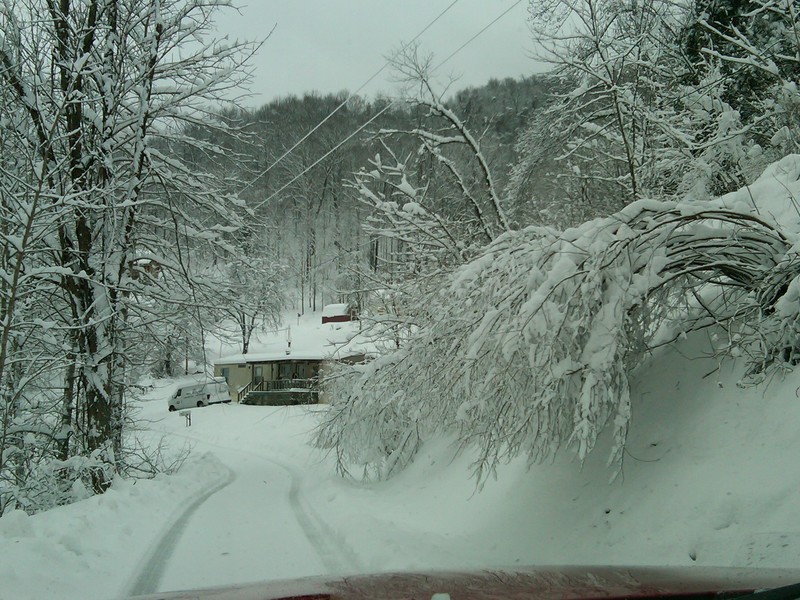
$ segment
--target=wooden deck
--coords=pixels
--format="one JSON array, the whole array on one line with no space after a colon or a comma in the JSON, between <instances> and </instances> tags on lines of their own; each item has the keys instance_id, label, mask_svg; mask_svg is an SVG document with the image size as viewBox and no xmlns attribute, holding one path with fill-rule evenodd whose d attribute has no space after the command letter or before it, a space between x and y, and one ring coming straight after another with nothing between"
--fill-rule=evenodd
<instances>
[{"instance_id":1,"label":"wooden deck","mask_svg":"<svg viewBox=\"0 0 800 600\"><path fill-rule=\"evenodd\" d=\"M318 383L317 379L289 379L287 380L263 380L259 382L252 382L239 392L237 400L242 404L255 405L280 406L318 403L319 398Z\"/></svg>"}]
</instances>

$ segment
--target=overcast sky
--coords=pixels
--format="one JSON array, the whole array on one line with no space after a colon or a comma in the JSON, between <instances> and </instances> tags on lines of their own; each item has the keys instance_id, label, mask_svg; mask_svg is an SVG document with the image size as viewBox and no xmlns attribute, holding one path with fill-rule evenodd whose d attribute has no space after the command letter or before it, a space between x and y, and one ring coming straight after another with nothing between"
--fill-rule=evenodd
<instances>
[{"instance_id":1,"label":"overcast sky","mask_svg":"<svg viewBox=\"0 0 800 600\"><path fill-rule=\"evenodd\" d=\"M315 90L322 93L356 90L385 63L385 58L403 42L409 42L454 0L239 0L240 14L225 9L217 20L220 32L239 39L263 39L274 26L274 31L255 58L256 76L252 89L257 96L247 102L253 106L264 104L275 97ZM454 74L460 76L456 89L472 85L480 85L492 78L517 77L541 70L530 56L532 45L526 23L528 1L522 0L506 15L461 51L438 72L443 75ZM434 53L436 65L504 11L515 4L517 0L460 0L419 39L422 50ZM362 95L391 94L396 88L388 68L363 91Z\"/></svg>"}]
</instances>

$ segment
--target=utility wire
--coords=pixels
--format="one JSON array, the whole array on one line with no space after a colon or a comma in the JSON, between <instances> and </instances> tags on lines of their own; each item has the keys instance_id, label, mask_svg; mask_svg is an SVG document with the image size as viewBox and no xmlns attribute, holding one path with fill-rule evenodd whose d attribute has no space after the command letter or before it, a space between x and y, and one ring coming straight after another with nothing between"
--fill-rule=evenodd
<instances>
[{"instance_id":1,"label":"utility wire","mask_svg":"<svg viewBox=\"0 0 800 600\"><path fill-rule=\"evenodd\" d=\"M315 167L326 158L335 152L354 137L362 131L384 113L394 106L396 99L388 104L372 117L318 159L292 179L261 202L255 205L252 210L259 208L293 184L296 181Z\"/></svg>"},{"instance_id":2,"label":"utility wire","mask_svg":"<svg viewBox=\"0 0 800 600\"><path fill-rule=\"evenodd\" d=\"M268 173L314 133L331 118L361 91L368 85L390 65L392 59L388 59L383 66L370 77L356 90L352 93L331 112L301 138L290 148L251 181L244 186L240 192L246 190L262 177ZM410 46L417 40L453 7L461 0L453 0L445 9L422 29L411 41L404 45L395 55L399 54L403 48Z\"/></svg>"},{"instance_id":3,"label":"utility wire","mask_svg":"<svg viewBox=\"0 0 800 600\"><path fill-rule=\"evenodd\" d=\"M523 2L523 0L518 0L474 35L435 67L432 71L432 73L441 67L453 58L457 54L473 41L506 15L517 6Z\"/></svg>"},{"instance_id":4,"label":"utility wire","mask_svg":"<svg viewBox=\"0 0 800 600\"><path fill-rule=\"evenodd\" d=\"M258 209L290 186L304 175L310 171L326 158L330 156L364 129L396 104L399 100L393 100L372 117L327 152L284 185L259 203L254 206L253 210ZM490 22L460 46L446 58L435 66L430 72L432 74L447 63L468 45L502 18L522 2L524 0L518 0Z\"/></svg>"}]
</instances>

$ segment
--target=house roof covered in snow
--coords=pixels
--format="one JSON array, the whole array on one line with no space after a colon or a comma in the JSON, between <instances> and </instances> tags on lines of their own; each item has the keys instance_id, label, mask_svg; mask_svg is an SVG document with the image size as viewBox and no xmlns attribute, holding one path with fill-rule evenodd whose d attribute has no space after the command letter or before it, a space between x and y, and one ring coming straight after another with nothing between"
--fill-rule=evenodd
<instances>
[{"instance_id":1,"label":"house roof covered in snow","mask_svg":"<svg viewBox=\"0 0 800 600\"><path fill-rule=\"evenodd\" d=\"M329 304L323 307L322 313L322 317L339 316L344 315L348 315L350 310L350 305L345 303L339 304Z\"/></svg>"},{"instance_id":2,"label":"house roof covered in snow","mask_svg":"<svg viewBox=\"0 0 800 600\"><path fill-rule=\"evenodd\" d=\"M254 336L248 354L234 353L220 356L214 363L220 365L286 361L296 360L307 361L342 360L374 352L373 344L360 338L358 322L320 324L319 313L311 313L298 318L291 319L291 325L273 331L261 332ZM348 306L345 304L328 306Z\"/></svg>"},{"instance_id":3,"label":"house roof covered in snow","mask_svg":"<svg viewBox=\"0 0 800 600\"><path fill-rule=\"evenodd\" d=\"M214 362L216 364L230 364L253 363L271 362L292 361L309 361L340 360L350 358L364 353L350 350L338 352L334 348L330 353L308 352L299 351L297 352L290 351L289 353L283 352L253 353L232 355L223 357Z\"/></svg>"}]
</instances>

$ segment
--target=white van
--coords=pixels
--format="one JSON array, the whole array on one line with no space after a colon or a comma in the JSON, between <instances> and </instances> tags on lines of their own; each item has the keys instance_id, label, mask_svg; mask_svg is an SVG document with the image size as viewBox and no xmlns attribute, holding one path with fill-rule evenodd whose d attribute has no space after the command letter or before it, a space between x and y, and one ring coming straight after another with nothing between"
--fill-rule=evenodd
<instances>
[{"instance_id":1,"label":"white van","mask_svg":"<svg viewBox=\"0 0 800 600\"><path fill-rule=\"evenodd\" d=\"M231 401L227 383L224 378L219 377L200 383L190 383L179 386L176 391L172 394L168 400L168 408L170 412L183 409L206 406L212 404L225 402L227 403Z\"/></svg>"}]
</instances>

